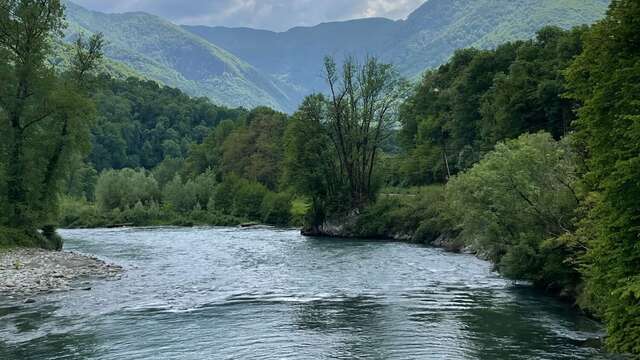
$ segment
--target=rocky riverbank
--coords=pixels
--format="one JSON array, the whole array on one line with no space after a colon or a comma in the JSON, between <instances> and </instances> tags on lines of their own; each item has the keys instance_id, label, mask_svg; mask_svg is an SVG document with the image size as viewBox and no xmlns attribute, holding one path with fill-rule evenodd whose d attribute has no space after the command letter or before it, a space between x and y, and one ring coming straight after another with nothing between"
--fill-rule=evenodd
<instances>
[{"instance_id":1,"label":"rocky riverbank","mask_svg":"<svg viewBox=\"0 0 640 360\"><path fill-rule=\"evenodd\" d=\"M119 277L123 270L120 266L109 264L97 258L72 252L59 252L25 248L0 250L0 296L31 296L43 293L76 289L90 290L90 283L82 282L82 280L89 280L98 278L105 279L114 279Z\"/></svg>"},{"instance_id":2,"label":"rocky riverbank","mask_svg":"<svg viewBox=\"0 0 640 360\"><path fill-rule=\"evenodd\" d=\"M487 260L488 256L480 252L458 240L456 236L451 232L447 232L440 234L434 234L429 238L424 238L416 235L416 229L408 229L404 231L392 231L384 230L376 233L366 232L363 233L358 222L358 217L354 215L350 215L337 220L333 220L327 221L322 225L310 228L304 228L300 231L303 236L318 237L347 238L359 238L388 240L415 243L419 243L440 248L450 252L458 253L462 252L474 255L482 259Z\"/></svg>"}]
</instances>

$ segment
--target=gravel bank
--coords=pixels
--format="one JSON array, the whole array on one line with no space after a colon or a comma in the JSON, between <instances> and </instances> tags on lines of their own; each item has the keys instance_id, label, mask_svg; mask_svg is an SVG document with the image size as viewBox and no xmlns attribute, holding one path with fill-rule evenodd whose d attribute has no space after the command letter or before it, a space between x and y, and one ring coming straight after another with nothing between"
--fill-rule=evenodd
<instances>
[{"instance_id":1,"label":"gravel bank","mask_svg":"<svg viewBox=\"0 0 640 360\"><path fill-rule=\"evenodd\" d=\"M37 249L13 249L11 250L0 250L0 295L21 296L28 296L46 292L70 290L76 288L84 288L88 290L88 284L80 285L80 280L95 278L118 278L122 271L121 267L107 263L94 257L87 256L71 252L56 252Z\"/></svg>"}]
</instances>

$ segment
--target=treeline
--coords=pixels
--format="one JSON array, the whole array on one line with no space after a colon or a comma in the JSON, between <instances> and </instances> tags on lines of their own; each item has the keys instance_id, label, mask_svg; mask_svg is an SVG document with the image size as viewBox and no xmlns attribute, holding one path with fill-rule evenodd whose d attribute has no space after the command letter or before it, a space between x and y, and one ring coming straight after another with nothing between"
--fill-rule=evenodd
<instances>
[{"instance_id":1,"label":"treeline","mask_svg":"<svg viewBox=\"0 0 640 360\"><path fill-rule=\"evenodd\" d=\"M126 83L109 79L109 83L123 89L124 85L138 88L141 84L151 94L146 98L134 97L133 92L127 91L129 101L141 104L134 116L151 119L158 110L147 103L147 99L156 99L166 92L177 93L179 100L171 106L179 114L181 109L193 109L194 104L206 109L201 122L216 125L203 129L202 140L186 142L184 153L162 153L162 146L158 147L163 160L154 166L118 168L116 161L99 172L90 155L87 162L70 173L63 202L61 222L62 226L83 227L130 225L192 225L196 224L219 225L233 225L250 222L257 222L283 226L300 224L305 210L304 201L296 199L282 183L282 175L284 151L283 142L287 121L286 115L267 108L257 108L251 111L226 109L214 106L201 99L191 99L174 89L165 89L130 78ZM121 128L102 127L99 123L94 132L106 134L106 138L117 138L111 153L133 148L140 137L125 137ZM170 126L158 132L159 145L172 141L171 136L188 138L187 126L194 117L186 116L184 131L178 132L179 126ZM103 137L94 137L95 147L104 146ZM114 97L114 103L125 101L121 96ZM153 138L141 137L147 142Z\"/></svg>"},{"instance_id":2,"label":"treeline","mask_svg":"<svg viewBox=\"0 0 640 360\"><path fill-rule=\"evenodd\" d=\"M582 38L588 28L582 27L567 31L552 26L539 31L534 40L506 43L493 50L459 49L448 63L435 70L427 71L412 97L402 106L400 142L408 154L399 165L401 176L400 183L408 185L422 185L432 183L442 183L452 175L465 170L476 163L500 141L514 138L523 133L543 131L550 133L556 140L568 133L578 105L577 101L563 96L567 91L563 73L575 57L581 53L583 44Z\"/></svg>"},{"instance_id":3,"label":"treeline","mask_svg":"<svg viewBox=\"0 0 640 360\"><path fill-rule=\"evenodd\" d=\"M283 226L291 225L313 227L332 215L363 207L371 201L380 185L377 167L382 148L387 147L396 114L393 110L400 102L406 85L390 66L371 58L361 64L352 58L340 66L327 58L325 66L327 80L332 84L333 96L313 95L308 97L298 112L291 116L261 106L250 111L241 109L231 110L215 106L202 99L191 99L177 90L162 88L152 83L131 79L124 81L99 76L92 96L98 106L98 121L92 131L93 152L69 173L60 219L60 226L84 227L131 225L231 225L254 222Z\"/></svg>"}]
</instances>

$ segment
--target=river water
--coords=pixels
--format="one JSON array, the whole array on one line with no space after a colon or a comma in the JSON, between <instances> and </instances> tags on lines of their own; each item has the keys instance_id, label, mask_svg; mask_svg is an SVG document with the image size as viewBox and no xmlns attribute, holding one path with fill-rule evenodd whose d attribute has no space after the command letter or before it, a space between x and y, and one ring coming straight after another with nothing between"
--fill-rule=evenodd
<instances>
[{"instance_id":1,"label":"river water","mask_svg":"<svg viewBox=\"0 0 640 360\"><path fill-rule=\"evenodd\" d=\"M489 264L468 255L446 253L439 249L393 242L338 240L304 238L293 230L212 228L156 228L148 229L62 230L66 249L95 255L125 267L126 271L121 280L93 282L91 291L77 291L45 295L31 305L0 298L0 359L405 359L607 359L601 350L584 345L584 340L602 335L600 326L552 298L540 294L525 286L518 286L493 273Z\"/></svg>"}]
</instances>

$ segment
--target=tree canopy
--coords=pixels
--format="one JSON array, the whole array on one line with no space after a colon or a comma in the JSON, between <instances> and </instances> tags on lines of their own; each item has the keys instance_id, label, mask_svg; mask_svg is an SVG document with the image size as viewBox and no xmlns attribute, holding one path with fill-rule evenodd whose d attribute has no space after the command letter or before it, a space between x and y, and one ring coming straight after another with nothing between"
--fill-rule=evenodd
<instances>
[{"instance_id":1,"label":"tree canopy","mask_svg":"<svg viewBox=\"0 0 640 360\"><path fill-rule=\"evenodd\" d=\"M88 151L88 134L95 115L95 107L88 97L86 80L101 58L102 39L99 34L87 40L79 36L75 43L72 67L62 74L57 74L47 60L52 53L51 41L60 36L64 25L64 8L59 0L22 1L4 0L0 4L0 126L6 137L2 143L1 159L2 167L1 177L4 202L2 223L13 228L33 229L55 222L57 196L61 180L68 170L67 160L76 153Z\"/></svg>"}]
</instances>

